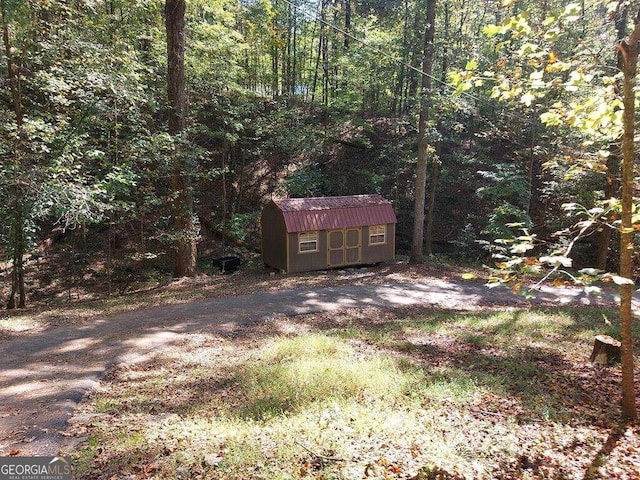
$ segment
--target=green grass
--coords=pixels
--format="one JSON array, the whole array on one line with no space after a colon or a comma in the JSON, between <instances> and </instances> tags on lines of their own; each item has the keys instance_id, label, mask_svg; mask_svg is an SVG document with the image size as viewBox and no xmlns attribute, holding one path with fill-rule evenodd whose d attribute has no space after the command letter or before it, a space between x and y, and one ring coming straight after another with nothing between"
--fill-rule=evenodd
<instances>
[{"instance_id":1,"label":"green grass","mask_svg":"<svg viewBox=\"0 0 640 480\"><path fill-rule=\"evenodd\" d=\"M360 358L356 351L341 340L322 335L312 335L292 339L278 340L266 348L258 361L245 365L234 380L241 395L249 400L242 410L244 416L258 420L291 412L297 413L309 405L322 404L349 399L360 401L378 401L395 402L399 398L419 389L425 380L424 375L419 369L407 367L401 370L397 361L377 355L369 358Z\"/></svg>"},{"instance_id":2,"label":"green grass","mask_svg":"<svg viewBox=\"0 0 640 480\"><path fill-rule=\"evenodd\" d=\"M463 340L485 346L488 342L513 343L539 341L552 343L558 340L568 339L572 342L579 341L591 341L594 335L603 334L619 337L619 326L616 310L608 308L543 308L545 309L503 311L484 313L465 313L444 311L432 312L424 316L396 318L386 322L369 325L358 323L352 323L333 330L331 334L344 338L365 338L369 341L378 344L392 345L407 336L414 334L452 334ZM640 333L640 327L636 327L636 333Z\"/></svg>"},{"instance_id":3,"label":"green grass","mask_svg":"<svg viewBox=\"0 0 640 480\"><path fill-rule=\"evenodd\" d=\"M112 415L114 419L90 425L91 441L73 454L80 465L80 477L91 477L92 470L107 474L139 474L140 465L152 465L156 478L277 479L313 479L405 478L440 469L480 480L493 478L496 465L507 469L523 455L543 457L552 441L568 446L578 438L591 439L578 455L569 447L558 450L558 470L576 462L583 473L606 440L601 419L615 422L616 398L592 400L584 395L590 385L583 368L593 334L608 333L617 326L603 322L604 310L590 309L541 310L467 314L440 312L376 321L341 317L336 324L315 333L257 339L250 346L226 340L222 349L220 337L212 337L209 344L201 338L178 350L159 353L155 362L119 372L110 387L94 398L89 408ZM218 357L206 354L218 351Z\"/></svg>"}]
</instances>

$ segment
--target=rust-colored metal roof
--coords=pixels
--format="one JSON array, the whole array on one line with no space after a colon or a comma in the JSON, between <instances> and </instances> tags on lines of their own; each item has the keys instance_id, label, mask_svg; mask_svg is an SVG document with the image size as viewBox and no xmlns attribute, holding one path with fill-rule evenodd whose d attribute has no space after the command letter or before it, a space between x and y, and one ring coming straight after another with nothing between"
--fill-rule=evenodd
<instances>
[{"instance_id":1,"label":"rust-colored metal roof","mask_svg":"<svg viewBox=\"0 0 640 480\"><path fill-rule=\"evenodd\" d=\"M361 227L368 225L377 225L393 223L397 222L391 203L378 194L364 195L327 197L296 198L278 199L273 200L277 207L282 211L288 233L321 230Z\"/></svg>"}]
</instances>

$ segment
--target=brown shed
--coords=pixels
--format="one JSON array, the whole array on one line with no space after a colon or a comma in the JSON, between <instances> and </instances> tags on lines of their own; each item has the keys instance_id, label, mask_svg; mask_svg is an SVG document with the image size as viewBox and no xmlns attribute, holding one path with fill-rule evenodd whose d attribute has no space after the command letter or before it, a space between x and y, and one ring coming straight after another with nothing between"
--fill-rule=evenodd
<instances>
[{"instance_id":1,"label":"brown shed","mask_svg":"<svg viewBox=\"0 0 640 480\"><path fill-rule=\"evenodd\" d=\"M289 272L300 272L362 264L369 264L392 260L395 256L395 227L397 221L391 203L378 194L349 196L277 199L269 202L263 209L261 219L263 260L266 265Z\"/></svg>"}]
</instances>

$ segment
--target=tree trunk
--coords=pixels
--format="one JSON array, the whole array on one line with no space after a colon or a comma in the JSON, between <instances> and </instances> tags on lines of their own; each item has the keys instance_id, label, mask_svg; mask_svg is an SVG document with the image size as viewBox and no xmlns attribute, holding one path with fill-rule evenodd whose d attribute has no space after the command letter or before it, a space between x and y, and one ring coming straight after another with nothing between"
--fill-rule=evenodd
<instances>
[{"instance_id":1,"label":"tree trunk","mask_svg":"<svg viewBox=\"0 0 640 480\"><path fill-rule=\"evenodd\" d=\"M435 214L436 197L440 166L439 155L432 159L431 178L429 193L429 200L427 206L426 228L425 233L425 239L427 255L430 256L434 253L432 252L433 236L433 222Z\"/></svg>"},{"instance_id":2,"label":"tree trunk","mask_svg":"<svg viewBox=\"0 0 640 480\"><path fill-rule=\"evenodd\" d=\"M623 103L624 107L623 122L623 143L622 176L621 186L622 190L621 218L622 222L620 236L620 276L628 279L628 283L620 284L620 318L621 324L622 398L621 403L623 416L631 420L637 419L634 378L632 325L633 319L632 309L633 277L633 267L632 258L634 249L632 220L633 202L635 147L634 137L635 129L635 90L638 55L638 43L640 39L640 11L635 20L635 27L628 40L621 42L618 48L623 58Z\"/></svg>"},{"instance_id":3,"label":"tree trunk","mask_svg":"<svg viewBox=\"0 0 640 480\"><path fill-rule=\"evenodd\" d=\"M618 151L612 150L606 160L607 170L604 189L604 196L606 200L617 197L619 189L619 178L620 160ZM607 269L609 247L612 235L612 230L610 226L605 224L599 233L598 240L596 263L596 268L606 272ZM608 214L608 218L612 223L614 220L614 213ZM614 150L617 147L613 146Z\"/></svg>"},{"instance_id":4,"label":"tree trunk","mask_svg":"<svg viewBox=\"0 0 640 480\"><path fill-rule=\"evenodd\" d=\"M351 0L344 0L345 16L345 22L344 27L345 31L344 38L344 47L345 51L349 49L350 43L351 18L352 13L351 10Z\"/></svg>"},{"instance_id":5,"label":"tree trunk","mask_svg":"<svg viewBox=\"0 0 640 480\"><path fill-rule=\"evenodd\" d=\"M327 107L329 100L329 79L330 71L329 73L328 41L328 35L327 30L325 27L323 30L323 35L321 35L322 46L321 50L322 54L323 85L322 103ZM326 10L327 6L326 0L323 0L323 4L322 8L321 17L324 23L326 16Z\"/></svg>"},{"instance_id":6,"label":"tree trunk","mask_svg":"<svg viewBox=\"0 0 640 480\"><path fill-rule=\"evenodd\" d=\"M193 212L193 201L191 179L180 140L177 138L175 156L170 177L170 182L173 195L173 222L175 238L174 246L176 255L174 269L174 275L179 277L186 276L191 276L195 274L197 254L196 245L197 235ZM184 35L185 19L185 0L166 0L165 9L165 21L167 36L167 91L169 108L168 123L168 128L170 135L178 137L185 132L186 125L186 97L184 73L184 63L185 41Z\"/></svg>"},{"instance_id":7,"label":"tree trunk","mask_svg":"<svg viewBox=\"0 0 640 480\"><path fill-rule=\"evenodd\" d=\"M26 307L26 297L24 277L24 262L23 260L26 248L24 234L24 219L22 213L22 196L18 183L20 179L16 178L12 187L14 202L12 210L10 246L11 248L12 268L11 275L11 289L7 303L7 309L22 308Z\"/></svg>"},{"instance_id":8,"label":"tree trunk","mask_svg":"<svg viewBox=\"0 0 640 480\"><path fill-rule=\"evenodd\" d=\"M279 50L277 46L273 44L272 49L272 80L271 85L272 93L272 97L275 98L279 97Z\"/></svg>"},{"instance_id":9,"label":"tree trunk","mask_svg":"<svg viewBox=\"0 0 640 480\"><path fill-rule=\"evenodd\" d=\"M414 263L422 261L423 257L425 206L426 181L428 158L428 149L427 126L428 126L431 89L431 76L433 67L436 0L427 0L426 25L424 39L424 55L422 65L422 81L421 104L418 128L418 145L415 186L414 213L413 239L412 243L411 260Z\"/></svg>"},{"instance_id":10,"label":"tree trunk","mask_svg":"<svg viewBox=\"0 0 640 480\"><path fill-rule=\"evenodd\" d=\"M320 62L323 43L323 38L325 34L325 26L323 22L320 22L320 33L318 41L318 46L314 72L311 90L311 102L312 104L315 100Z\"/></svg>"},{"instance_id":11,"label":"tree trunk","mask_svg":"<svg viewBox=\"0 0 640 480\"><path fill-rule=\"evenodd\" d=\"M298 63L297 59L298 55L298 26L297 13L295 7L292 11L293 21L292 43L291 64L291 79L290 94L294 96L297 92L298 80Z\"/></svg>"},{"instance_id":12,"label":"tree trunk","mask_svg":"<svg viewBox=\"0 0 640 480\"><path fill-rule=\"evenodd\" d=\"M422 2L418 2L415 9L414 26L412 30L410 52L411 50L411 72L415 72L420 69L421 62L419 46L421 38L423 41L425 37L421 37L420 33L422 21L421 23ZM421 76L411 73L409 77L407 98L413 98L416 96L418 89L418 85L421 84ZM424 60L424 56L423 54L422 60Z\"/></svg>"},{"instance_id":13,"label":"tree trunk","mask_svg":"<svg viewBox=\"0 0 640 480\"><path fill-rule=\"evenodd\" d=\"M442 142L438 139L436 154L431 160L432 164L431 179L427 211L426 228L425 236L427 255L431 257L432 253L433 238L433 224L435 215L436 197L441 163L440 158ZM449 37L450 17L449 2L445 1L445 8L442 60L441 67L441 93L446 96L446 79L449 67L448 48ZM441 132L443 128L439 119L437 125L437 131Z\"/></svg>"},{"instance_id":14,"label":"tree trunk","mask_svg":"<svg viewBox=\"0 0 640 480\"><path fill-rule=\"evenodd\" d=\"M610 153L606 160L606 165L607 169L604 190L604 196L605 200L617 197L619 189L619 179L620 159L619 144L612 145ZM602 231L599 233L596 266L600 270L606 271L607 269L609 247L612 235L612 229L607 225L603 225ZM618 43L622 41L626 35L627 14L628 10L625 6L617 14L615 22ZM618 51L616 57L616 65L619 71L624 69L622 53ZM608 215L609 224L613 222L613 213Z\"/></svg>"},{"instance_id":15,"label":"tree trunk","mask_svg":"<svg viewBox=\"0 0 640 480\"><path fill-rule=\"evenodd\" d=\"M272 98L278 98L280 94L280 72L279 68L280 62L280 48L279 50L280 30L278 20L279 13L278 15L279 7L276 1L273 6L276 13L273 18L273 22L272 26L273 30L273 35L271 39L271 82Z\"/></svg>"},{"instance_id":16,"label":"tree trunk","mask_svg":"<svg viewBox=\"0 0 640 480\"><path fill-rule=\"evenodd\" d=\"M12 104L17 133L14 140L13 163L11 167L13 178L11 188L13 200L11 224L11 231L10 246L12 263L11 284L11 289L7 303L7 309L22 308L26 307L26 300L24 276L24 257L26 249L24 217L23 213L24 203L22 180L22 159L23 145L26 133L23 128L22 94L21 87L21 61L14 56L10 41L6 2L2 0L0 4L0 11L2 22L2 34L7 64L7 76L11 92Z\"/></svg>"},{"instance_id":17,"label":"tree trunk","mask_svg":"<svg viewBox=\"0 0 640 480\"><path fill-rule=\"evenodd\" d=\"M292 12L292 8L290 4L286 4L287 12L286 28L282 35L287 37L283 39L283 45L285 45L283 53L282 77L282 86L281 90L283 95L290 96L292 92L291 86L292 84L291 78L292 70L292 27L293 23Z\"/></svg>"},{"instance_id":18,"label":"tree trunk","mask_svg":"<svg viewBox=\"0 0 640 480\"><path fill-rule=\"evenodd\" d=\"M409 45L409 4L408 0L405 0L404 4L403 27L402 56L402 61L397 64L398 72L396 76L396 82L391 109L394 114L399 116L403 111L404 100L403 95L405 91L406 63L408 63L410 46Z\"/></svg>"}]
</instances>

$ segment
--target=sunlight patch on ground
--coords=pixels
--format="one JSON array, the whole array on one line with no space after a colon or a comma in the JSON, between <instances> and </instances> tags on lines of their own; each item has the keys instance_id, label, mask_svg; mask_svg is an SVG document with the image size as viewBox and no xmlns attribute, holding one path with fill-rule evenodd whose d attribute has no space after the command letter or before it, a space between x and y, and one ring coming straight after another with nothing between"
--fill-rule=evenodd
<instances>
[{"instance_id":1,"label":"sunlight patch on ground","mask_svg":"<svg viewBox=\"0 0 640 480\"><path fill-rule=\"evenodd\" d=\"M33 316L28 315L20 316L11 316L0 318L0 332L4 331L11 333L16 333L23 332L38 328L42 326L43 322Z\"/></svg>"}]
</instances>

